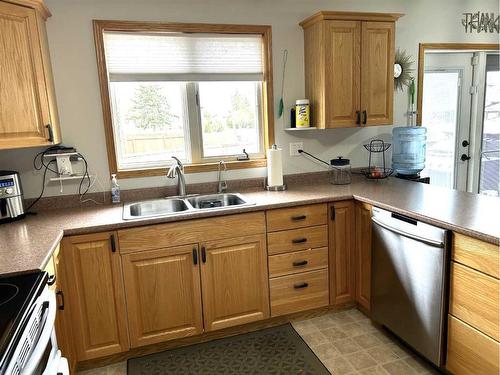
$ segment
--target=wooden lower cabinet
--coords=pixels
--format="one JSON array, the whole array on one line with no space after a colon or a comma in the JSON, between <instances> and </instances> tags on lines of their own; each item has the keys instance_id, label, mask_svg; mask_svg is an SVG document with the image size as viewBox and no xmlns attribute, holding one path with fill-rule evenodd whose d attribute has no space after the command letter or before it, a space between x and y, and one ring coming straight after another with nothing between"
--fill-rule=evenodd
<instances>
[{"instance_id":1,"label":"wooden lower cabinet","mask_svg":"<svg viewBox=\"0 0 500 375\"><path fill-rule=\"evenodd\" d=\"M499 280L495 278L455 262L451 262L451 269L450 276L451 280L450 293L450 301L449 312L454 316L466 322L477 329L498 341L500 340L499 333Z\"/></svg>"},{"instance_id":2,"label":"wooden lower cabinet","mask_svg":"<svg viewBox=\"0 0 500 375\"><path fill-rule=\"evenodd\" d=\"M70 326L68 311L64 303L64 294L66 282L60 248L58 245L44 270L49 275L49 284L48 288L56 294L57 306L55 325L58 346L64 356L68 361L71 373L75 372L76 364L76 360L73 348L72 341L71 324Z\"/></svg>"},{"instance_id":3,"label":"wooden lower cabinet","mask_svg":"<svg viewBox=\"0 0 500 375\"><path fill-rule=\"evenodd\" d=\"M120 256L116 248L116 232L105 232L95 234L67 237L63 239L62 248L68 282L68 287L65 291L65 301L69 304L72 320L72 339L78 361L91 359L119 353L129 349L125 303L122 280L122 272Z\"/></svg>"},{"instance_id":4,"label":"wooden lower cabinet","mask_svg":"<svg viewBox=\"0 0 500 375\"><path fill-rule=\"evenodd\" d=\"M281 254L269 256L268 260L269 266L269 277L272 278L302 272L310 271L320 269L328 268L328 247L321 247L323 248L318 248L303 250L295 252Z\"/></svg>"},{"instance_id":5,"label":"wooden lower cabinet","mask_svg":"<svg viewBox=\"0 0 500 375\"><path fill-rule=\"evenodd\" d=\"M356 302L364 308L367 312L370 310L371 278L371 250L372 246L371 241L372 237L371 222L371 206L362 202L355 202L355 270Z\"/></svg>"},{"instance_id":6,"label":"wooden lower cabinet","mask_svg":"<svg viewBox=\"0 0 500 375\"><path fill-rule=\"evenodd\" d=\"M448 339L446 369L455 375L499 375L499 356L500 344L469 325L450 315L448 317Z\"/></svg>"},{"instance_id":7,"label":"wooden lower cabinet","mask_svg":"<svg viewBox=\"0 0 500 375\"><path fill-rule=\"evenodd\" d=\"M329 225L329 244L330 248L329 259L330 304L335 305L354 301L355 294L354 263L355 235L355 219L354 200L346 201L336 202L329 205L330 218Z\"/></svg>"},{"instance_id":8,"label":"wooden lower cabinet","mask_svg":"<svg viewBox=\"0 0 500 375\"><path fill-rule=\"evenodd\" d=\"M270 279L271 309L273 317L321 307L329 304L328 277L328 268L324 268L319 270L304 272Z\"/></svg>"},{"instance_id":9,"label":"wooden lower cabinet","mask_svg":"<svg viewBox=\"0 0 500 375\"><path fill-rule=\"evenodd\" d=\"M500 279L500 254L498 245L485 242L478 239L467 236L457 233L453 233L452 250L452 259L457 262L496 278L496 279Z\"/></svg>"},{"instance_id":10,"label":"wooden lower cabinet","mask_svg":"<svg viewBox=\"0 0 500 375\"><path fill-rule=\"evenodd\" d=\"M131 346L136 347L203 333L200 276L198 254L198 244L182 246L128 254L123 256L123 269Z\"/></svg>"},{"instance_id":11,"label":"wooden lower cabinet","mask_svg":"<svg viewBox=\"0 0 500 375\"><path fill-rule=\"evenodd\" d=\"M269 317L269 296L266 245L266 236L262 234L209 242L201 243L201 273L203 304L204 326L206 331L212 331L264 319Z\"/></svg>"}]
</instances>

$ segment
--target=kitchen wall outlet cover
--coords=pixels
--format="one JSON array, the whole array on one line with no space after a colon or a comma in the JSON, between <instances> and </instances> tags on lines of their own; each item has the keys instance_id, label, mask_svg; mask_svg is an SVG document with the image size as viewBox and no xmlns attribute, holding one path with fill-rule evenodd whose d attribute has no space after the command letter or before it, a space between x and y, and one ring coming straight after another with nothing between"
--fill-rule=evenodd
<instances>
[{"instance_id":1,"label":"kitchen wall outlet cover","mask_svg":"<svg viewBox=\"0 0 500 375\"><path fill-rule=\"evenodd\" d=\"M294 143L289 143L290 152L290 156L298 156L301 154L297 151L300 149L303 149L303 142L292 142Z\"/></svg>"},{"instance_id":2,"label":"kitchen wall outlet cover","mask_svg":"<svg viewBox=\"0 0 500 375\"><path fill-rule=\"evenodd\" d=\"M66 156L57 156L56 159L57 167L59 175L66 175L64 176L70 175L73 173L72 166L69 155L64 155Z\"/></svg>"}]
</instances>

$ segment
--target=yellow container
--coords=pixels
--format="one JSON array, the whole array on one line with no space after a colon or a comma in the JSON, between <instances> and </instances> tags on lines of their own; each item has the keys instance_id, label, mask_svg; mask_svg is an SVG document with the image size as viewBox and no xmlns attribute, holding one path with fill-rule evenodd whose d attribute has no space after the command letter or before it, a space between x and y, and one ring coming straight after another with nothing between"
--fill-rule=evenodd
<instances>
[{"instance_id":1,"label":"yellow container","mask_svg":"<svg viewBox=\"0 0 500 375\"><path fill-rule=\"evenodd\" d=\"M305 128L310 127L310 104L308 99L303 99L299 100L296 100L296 127L299 128Z\"/></svg>"}]
</instances>

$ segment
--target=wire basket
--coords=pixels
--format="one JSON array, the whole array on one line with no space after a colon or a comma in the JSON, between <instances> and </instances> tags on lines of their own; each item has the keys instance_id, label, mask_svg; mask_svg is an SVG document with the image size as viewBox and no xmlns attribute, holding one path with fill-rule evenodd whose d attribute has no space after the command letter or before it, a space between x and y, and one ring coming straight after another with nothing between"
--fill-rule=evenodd
<instances>
[{"instance_id":1,"label":"wire basket","mask_svg":"<svg viewBox=\"0 0 500 375\"><path fill-rule=\"evenodd\" d=\"M377 152L377 153L386 151L390 148L391 144L389 143L385 143L384 141L376 139L377 140L373 140L368 144L364 144L365 149L369 151L370 152Z\"/></svg>"},{"instance_id":2,"label":"wire basket","mask_svg":"<svg viewBox=\"0 0 500 375\"><path fill-rule=\"evenodd\" d=\"M361 172L366 178L371 179L383 179L389 177L395 171L391 168L384 168L372 167L370 168L362 169Z\"/></svg>"},{"instance_id":3,"label":"wire basket","mask_svg":"<svg viewBox=\"0 0 500 375\"><path fill-rule=\"evenodd\" d=\"M368 144L364 144L365 149L369 151L369 163L368 167L360 171L366 178L371 179L383 179L389 177L393 172L393 168L386 168L385 152L390 148L391 144L379 139L374 139ZM382 153L383 165L382 167L377 167L372 165L372 153Z\"/></svg>"}]
</instances>

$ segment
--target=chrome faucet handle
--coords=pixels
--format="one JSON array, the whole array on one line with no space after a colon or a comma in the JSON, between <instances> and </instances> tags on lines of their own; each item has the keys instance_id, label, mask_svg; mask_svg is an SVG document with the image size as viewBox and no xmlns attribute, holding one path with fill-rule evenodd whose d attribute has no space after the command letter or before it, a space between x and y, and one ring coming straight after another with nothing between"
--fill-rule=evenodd
<instances>
[{"instance_id":1,"label":"chrome faucet handle","mask_svg":"<svg viewBox=\"0 0 500 375\"><path fill-rule=\"evenodd\" d=\"M176 172L177 165L173 164L174 165L171 165L166 174L167 178L172 178L170 179L176 178L177 173Z\"/></svg>"},{"instance_id":2,"label":"chrome faucet handle","mask_svg":"<svg viewBox=\"0 0 500 375\"><path fill-rule=\"evenodd\" d=\"M174 161L170 167L167 172L167 177L172 179L177 177L177 168L182 174L184 171L184 167L182 163L177 157L173 156L171 157Z\"/></svg>"},{"instance_id":3,"label":"chrome faucet handle","mask_svg":"<svg viewBox=\"0 0 500 375\"><path fill-rule=\"evenodd\" d=\"M184 168L183 164L177 157L173 156L170 157L174 160L175 160L176 163L179 167L182 172L184 172Z\"/></svg>"}]
</instances>

